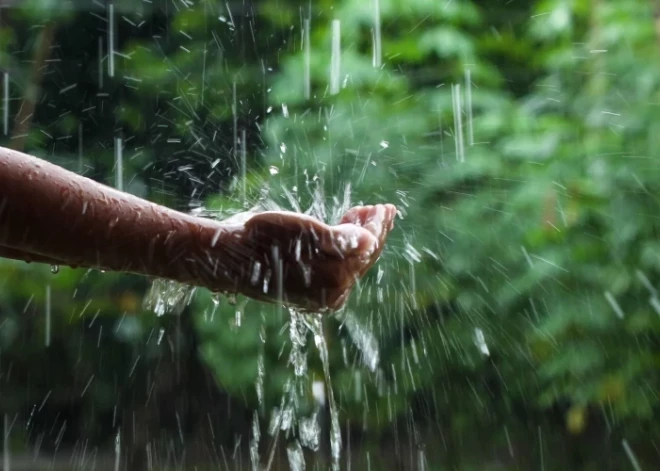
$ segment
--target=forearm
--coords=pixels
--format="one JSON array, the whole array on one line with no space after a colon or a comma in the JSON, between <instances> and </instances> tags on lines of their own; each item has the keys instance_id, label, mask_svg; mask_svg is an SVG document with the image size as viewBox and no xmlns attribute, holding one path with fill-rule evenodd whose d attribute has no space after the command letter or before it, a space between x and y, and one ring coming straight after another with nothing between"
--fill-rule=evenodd
<instances>
[{"instance_id":1,"label":"forearm","mask_svg":"<svg viewBox=\"0 0 660 471\"><path fill-rule=\"evenodd\" d=\"M37 254L32 253L6 247L0 245L0 258L11 259L30 263L31 262L43 263L53 265L58 265L66 264L66 262Z\"/></svg>"},{"instance_id":2,"label":"forearm","mask_svg":"<svg viewBox=\"0 0 660 471\"><path fill-rule=\"evenodd\" d=\"M193 217L149 202L106 186L47 162L16 151L0 148L0 245L13 252L15 259L25 252L40 255L35 261L61 260L63 264L135 273L201 285L218 290L231 290L234 282L237 259L230 246L240 228L224 226L213 221Z\"/></svg>"}]
</instances>

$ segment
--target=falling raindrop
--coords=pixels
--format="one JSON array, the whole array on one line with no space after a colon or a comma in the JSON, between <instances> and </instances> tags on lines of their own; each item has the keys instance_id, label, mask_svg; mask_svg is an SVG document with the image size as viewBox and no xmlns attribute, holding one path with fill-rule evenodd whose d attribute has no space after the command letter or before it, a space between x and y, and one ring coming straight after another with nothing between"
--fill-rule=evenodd
<instances>
[{"instance_id":1,"label":"falling raindrop","mask_svg":"<svg viewBox=\"0 0 660 471\"><path fill-rule=\"evenodd\" d=\"M380 0L374 0L374 18L373 41L373 56L372 63L375 68L380 68L382 64L382 52L381 29L381 21L380 4Z\"/></svg>"},{"instance_id":2,"label":"falling raindrop","mask_svg":"<svg viewBox=\"0 0 660 471\"><path fill-rule=\"evenodd\" d=\"M114 450L115 454L115 458L114 471L119 471L120 467L121 459L121 433L119 429L118 428L117 433L115 439L115 448Z\"/></svg>"},{"instance_id":3,"label":"falling raindrop","mask_svg":"<svg viewBox=\"0 0 660 471\"><path fill-rule=\"evenodd\" d=\"M489 348L485 340L485 336L482 329L478 328L475 328L474 341L476 345L479 349L483 355L490 356Z\"/></svg>"},{"instance_id":4,"label":"falling raindrop","mask_svg":"<svg viewBox=\"0 0 660 471\"><path fill-rule=\"evenodd\" d=\"M238 152L238 120L237 99L237 95L236 80L232 84L232 106L231 106L233 125L233 142L232 153L234 162L237 162Z\"/></svg>"},{"instance_id":5,"label":"falling raindrop","mask_svg":"<svg viewBox=\"0 0 660 471\"><path fill-rule=\"evenodd\" d=\"M107 15L108 17L107 37L108 45L108 73L109 77L114 77L115 71L115 39L114 35L115 25L114 4L109 2Z\"/></svg>"},{"instance_id":6,"label":"falling raindrop","mask_svg":"<svg viewBox=\"0 0 660 471\"><path fill-rule=\"evenodd\" d=\"M9 75L6 71L3 75L3 132L6 137L9 133Z\"/></svg>"},{"instance_id":7,"label":"falling raindrop","mask_svg":"<svg viewBox=\"0 0 660 471\"><path fill-rule=\"evenodd\" d=\"M465 73L465 82L466 104L467 114L468 136L468 144L473 147L474 144L473 116L472 103L472 91L471 70L466 68Z\"/></svg>"},{"instance_id":8,"label":"falling raindrop","mask_svg":"<svg viewBox=\"0 0 660 471\"><path fill-rule=\"evenodd\" d=\"M247 207L247 170L246 166L247 154L246 129L243 129L241 135L241 164L242 196L243 208Z\"/></svg>"},{"instance_id":9,"label":"falling raindrop","mask_svg":"<svg viewBox=\"0 0 660 471\"><path fill-rule=\"evenodd\" d=\"M379 365L379 347L378 342L373 333L370 329L361 324L354 313L348 312L344 321L344 325L347 329L354 343L362 353L363 360L367 367L374 373Z\"/></svg>"},{"instance_id":10,"label":"falling raindrop","mask_svg":"<svg viewBox=\"0 0 660 471\"><path fill-rule=\"evenodd\" d=\"M336 19L332 21L331 46L331 59L330 82L330 94L335 94L339 93L340 87L341 61L341 51L340 20Z\"/></svg>"},{"instance_id":11,"label":"falling raindrop","mask_svg":"<svg viewBox=\"0 0 660 471\"><path fill-rule=\"evenodd\" d=\"M45 346L49 348L51 341L51 287L49 283L46 287L45 312Z\"/></svg>"},{"instance_id":12,"label":"falling raindrop","mask_svg":"<svg viewBox=\"0 0 660 471\"><path fill-rule=\"evenodd\" d=\"M337 405L335 401L330 374L330 369L327 344L323 333L322 314L314 314L309 317L308 324L314 335L315 344L318 350L323 368L330 412L330 440L332 460L332 467L333 471L340 471L339 463L342 444Z\"/></svg>"},{"instance_id":13,"label":"falling raindrop","mask_svg":"<svg viewBox=\"0 0 660 471\"><path fill-rule=\"evenodd\" d=\"M264 380L265 372L264 357L263 348L262 351L259 353L257 365L257 378L255 382L255 388L259 405L261 406L263 405L264 387Z\"/></svg>"},{"instance_id":14,"label":"falling raindrop","mask_svg":"<svg viewBox=\"0 0 660 471\"><path fill-rule=\"evenodd\" d=\"M104 81L103 64L103 38L99 36L98 41L97 51L98 59L98 78L99 88L102 89Z\"/></svg>"},{"instance_id":15,"label":"falling raindrop","mask_svg":"<svg viewBox=\"0 0 660 471\"><path fill-rule=\"evenodd\" d=\"M452 100L454 120L454 134L456 157L459 162L464 162L464 150L463 129L462 110L461 89L460 84L454 84L452 87Z\"/></svg>"},{"instance_id":16,"label":"falling raindrop","mask_svg":"<svg viewBox=\"0 0 660 471\"><path fill-rule=\"evenodd\" d=\"M287 455L291 471L305 471L305 463L303 451L301 446L298 440L295 440L287 446Z\"/></svg>"},{"instance_id":17,"label":"falling raindrop","mask_svg":"<svg viewBox=\"0 0 660 471\"><path fill-rule=\"evenodd\" d=\"M637 458L632 449L629 445L627 441L628 440L623 439L622 441L622 445L634 471L642 471L642 469Z\"/></svg>"},{"instance_id":18,"label":"falling raindrop","mask_svg":"<svg viewBox=\"0 0 660 471\"><path fill-rule=\"evenodd\" d=\"M312 451L318 451L320 444L321 429L317 415L315 412L311 417L302 418L299 422L299 432L301 444Z\"/></svg>"},{"instance_id":19,"label":"falling raindrop","mask_svg":"<svg viewBox=\"0 0 660 471\"><path fill-rule=\"evenodd\" d=\"M604 295L606 299L612 308L613 310L619 318L623 319L625 316L624 312L618 302L614 297L611 292L607 291L604 294Z\"/></svg>"},{"instance_id":20,"label":"falling raindrop","mask_svg":"<svg viewBox=\"0 0 660 471\"><path fill-rule=\"evenodd\" d=\"M304 96L306 100L310 99L311 95L311 55L310 32L310 19L304 19L304 37L303 41L304 49Z\"/></svg>"},{"instance_id":21,"label":"falling raindrop","mask_svg":"<svg viewBox=\"0 0 660 471\"><path fill-rule=\"evenodd\" d=\"M258 412L256 410L253 415L252 432L252 438L250 444L250 454L252 465L252 471L260 471L259 443L261 434L260 432Z\"/></svg>"},{"instance_id":22,"label":"falling raindrop","mask_svg":"<svg viewBox=\"0 0 660 471\"><path fill-rule=\"evenodd\" d=\"M161 327L159 330L158 338L157 340L157 344L160 345L164 336L165 332L165 329Z\"/></svg>"},{"instance_id":23,"label":"falling raindrop","mask_svg":"<svg viewBox=\"0 0 660 471\"><path fill-rule=\"evenodd\" d=\"M122 144L122 139L116 136L115 141L115 186L118 190L123 191L123 167Z\"/></svg>"}]
</instances>

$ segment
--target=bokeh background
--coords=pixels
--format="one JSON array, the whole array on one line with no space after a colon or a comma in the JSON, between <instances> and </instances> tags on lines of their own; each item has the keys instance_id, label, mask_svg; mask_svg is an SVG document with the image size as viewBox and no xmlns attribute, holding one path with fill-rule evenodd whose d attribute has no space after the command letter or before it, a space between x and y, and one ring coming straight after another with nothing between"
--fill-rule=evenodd
<instances>
[{"instance_id":1,"label":"bokeh background","mask_svg":"<svg viewBox=\"0 0 660 471\"><path fill-rule=\"evenodd\" d=\"M468 0L151 0L16 0L0 2L0 99L2 107L0 145L29 152L97 180L182 211L209 209L228 214L256 205L310 212L332 223L348 204L393 202L401 214L382 259L356 290L345 312L323 318L323 328L342 443L341 470L507 470L650 470L660 461L660 160L660 2L653 0L472 1ZM329 469L331 454L327 382L312 333L293 335L288 311L243 299L214 298L198 290L180 314L157 315L142 304L151 282L140 277L0 260L0 412L3 428L2 469L124 469L129 470L304 469L289 459L297 427L277 433L268 424L284 410L298 419L315 411L321 431L318 450L305 449L306 469ZM290 352L306 358L307 369L296 377Z\"/></svg>"}]
</instances>

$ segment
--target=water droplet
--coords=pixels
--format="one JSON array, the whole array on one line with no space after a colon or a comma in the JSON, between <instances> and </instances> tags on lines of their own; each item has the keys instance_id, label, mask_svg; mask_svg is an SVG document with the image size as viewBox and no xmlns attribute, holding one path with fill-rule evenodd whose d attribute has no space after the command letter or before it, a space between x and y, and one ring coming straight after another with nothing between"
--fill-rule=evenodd
<instances>
[{"instance_id":1,"label":"water droplet","mask_svg":"<svg viewBox=\"0 0 660 471\"><path fill-rule=\"evenodd\" d=\"M253 416L252 432L253 436L250 442L250 455L252 463L252 469L255 470L261 469L260 463L259 452L259 442L261 434L259 424L259 416L256 410Z\"/></svg>"},{"instance_id":2,"label":"water droplet","mask_svg":"<svg viewBox=\"0 0 660 471\"><path fill-rule=\"evenodd\" d=\"M315 451L319 450L321 429L317 417L316 413L310 417L301 419L299 425L299 431L301 444L311 450Z\"/></svg>"},{"instance_id":3,"label":"water droplet","mask_svg":"<svg viewBox=\"0 0 660 471\"><path fill-rule=\"evenodd\" d=\"M180 315L183 311L191 302L196 288L169 280L156 279L153 283L144 299L143 304L144 308L153 312L158 316L162 316L168 314Z\"/></svg>"},{"instance_id":4,"label":"water droplet","mask_svg":"<svg viewBox=\"0 0 660 471\"><path fill-rule=\"evenodd\" d=\"M294 309L290 309L289 331L289 335L292 346L289 359L289 363L293 365L295 374L297 377L301 377L305 375L307 371L307 353L304 349L306 342L307 327L301 314Z\"/></svg>"},{"instance_id":5,"label":"water droplet","mask_svg":"<svg viewBox=\"0 0 660 471\"><path fill-rule=\"evenodd\" d=\"M485 336L483 330L479 328L475 328L474 337L474 343L479 349L482 354L486 356L490 356L489 348L486 343Z\"/></svg>"},{"instance_id":6,"label":"water droplet","mask_svg":"<svg viewBox=\"0 0 660 471\"><path fill-rule=\"evenodd\" d=\"M264 387L263 382L265 374L264 355L263 351L261 351L258 357L257 370L257 378L255 384L255 386L258 402L261 407L263 405Z\"/></svg>"},{"instance_id":7,"label":"water droplet","mask_svg":"<svg viewBox=\"0 0 660 471\"><path fill-rule=\"evenodd\" d=\"M235 293L228 293L227 296L227 300L229 304L233 306L237 304L237 297ZM240 316L240 313L239 314Z\"/></svg>"},{"instance_id":8,"label":"water droplet","mask_svg":"<svg viewBox=\"0 0 660 471\"><path fill-rule=\"evenodd\" d=\"M277 175L279 173L279 169L278 168L274 166L270 166L269 171L271 175Z\"/></svg>"},{"instance_id":9,"label":"water droplet","mask_svg":"<svg viewBox=\"0 0 660 471\"><path fill-rule=\"evenodd\" d=\"M318 403L319 405L324 406L326 402L325 386L323 381L317 380L312 383L312 394L314 398Z\"/></svg>"},{"instance_id":10,"label":"water droplet","mask_svg":"<svg viewBox=\"0 0 660 471\"><path fill-rule=\"evenodd\" d=\"M287 147L285 143L281 143L280 146L280 151L283 153L285 153L287 149Z\"/></svg>"},{"instance_id":11,"label":"water droplet","mask_svg":"<svg viewBox=\"0 0 660 471\"><path fill-rule=\"evenodd\" d=\"M51 266L51 271L54 275L55 274L59 273L60 268L59 265L55 264L54 264L52 265Z\"/></svg>"},{"instance_id":12,"label":"water droplet","mask_svg":"<svg viewBox=\"0 0 660 471\"><path fill-rule=\"evenodd\" d=\"M356 347L361 351L363 360L367 367L374 373L379 365L380 354L378 341L370 328L362 324L355 314L349 311L344 321L344 325L347 329Z\"/></svg>"},{"instance_id":13,"label":"water droplet","mask_svg":"<svg viewBox=\"0 0 660 471\"><path fill-rule=\"evenodd\" d=\"M261 264L257 261L255 261L253 267L251 279L251 283L253 286L256 285L259 279L260 274Z\"/></svg>"},{"instance_id":14,"label":"water droplet","mask_svg":"<svg viewBox=\"0 0 660 471\"><path fill-rule=\"evenodd\" d=\"M291 471L305 471L305 461L303 451L299 442L295 440L287 446L287 455Z\"/></svg>"}]
</instances>

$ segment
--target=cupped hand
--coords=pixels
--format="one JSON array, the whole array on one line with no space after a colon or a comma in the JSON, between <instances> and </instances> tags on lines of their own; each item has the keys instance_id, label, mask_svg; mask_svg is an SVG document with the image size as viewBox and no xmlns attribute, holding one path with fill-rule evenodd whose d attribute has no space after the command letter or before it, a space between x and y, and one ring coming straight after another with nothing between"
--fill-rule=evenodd
<instances>
[{"instance_id":1,"label":"cupped hand","mask_svg":"<svg viewBox=\"0 0 660 471\"><path fill-rule=\"evenodd\" d=\"M266 301L277 302L309 311L337 310L345 303L356 281L365 274L380 256L396 215L396 207L390 204L370 206L357 206L347 211L338 225L331 226L309 216L291 212L265 212L251 217L245 224L242 239L252 254L251 266L241 281L239 291L250 297Z\"/></svg>"}]
</instances>

